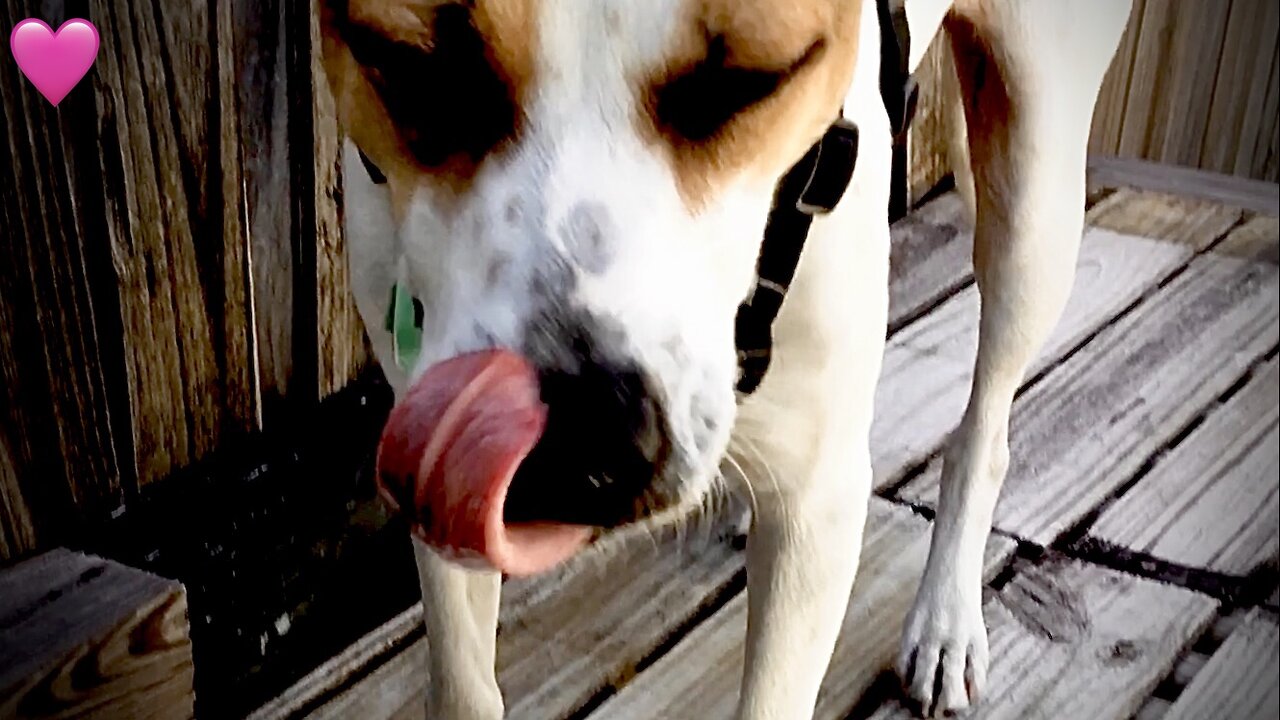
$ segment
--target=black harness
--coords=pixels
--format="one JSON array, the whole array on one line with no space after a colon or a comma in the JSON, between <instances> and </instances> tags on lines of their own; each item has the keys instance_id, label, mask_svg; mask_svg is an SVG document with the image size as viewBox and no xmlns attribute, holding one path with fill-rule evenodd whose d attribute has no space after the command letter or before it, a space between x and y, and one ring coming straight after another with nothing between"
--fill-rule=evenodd
<instances>
[{"instance_id":1,"label":"black harness","mask_svg":"<svg viewBox=\"0 0 1280 720\"><path fill-rule=\"evenodd\" d=\"M856 125L842 116L831 125L820 140L779 180L766 227L757 264L755 287L738 310L735 330L740 372L737 390L748 395L757 389L768 368L771 356L773 325L795 273L814 217L831 212L845 193L855 168L859 137ZM905 183L906 169L905 134L915 112L918 88L909 71L909 34L902 0L876 0L881 39L880 91L891 123L894 142L893 177L894 198L886 212L898 216L905 207Z\"/></svg>"}]
</instances>

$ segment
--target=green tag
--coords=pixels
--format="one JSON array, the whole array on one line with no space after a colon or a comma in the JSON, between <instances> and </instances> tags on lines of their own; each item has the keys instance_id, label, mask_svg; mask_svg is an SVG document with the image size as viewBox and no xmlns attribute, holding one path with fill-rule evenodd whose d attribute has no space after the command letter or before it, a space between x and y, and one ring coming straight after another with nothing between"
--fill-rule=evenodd
<instances>
[{"instance_id":1,"label":"green tag","mask_svg":"<svg viewBox=\"0 0 1280 720\"><path fill-rule=\"evenodd\" d=\"M422 330L423 320L419 302L398 283L392 286L390 300L385 321L385 329L392 334L395 362L404 372L409 372L413 367L421 350Z\"/></svg>"}]
</instances>

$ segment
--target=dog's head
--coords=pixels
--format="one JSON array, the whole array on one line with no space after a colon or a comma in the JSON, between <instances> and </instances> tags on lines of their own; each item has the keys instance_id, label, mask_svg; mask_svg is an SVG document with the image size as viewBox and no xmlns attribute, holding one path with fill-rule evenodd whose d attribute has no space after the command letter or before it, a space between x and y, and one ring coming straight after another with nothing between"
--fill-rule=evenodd
<instances>
[{"instance_id":1,"label":"dog's head","mask_svg":"<svg viewBox=\"0 0 1280 720\"><path fill-rule=\"evenodd\" d=\"M537 570L565 552L521 553L543 539L561 549L576 545L585 533L534 538L530 528L612 528L694 503L706 493L726 447L735 411L734 314L748 292L776 182L837 116L853 71L861 2L837 0L325 0L322 10L323 58L343 129L346 233L358 300L382 362L411 410L394 414L387 434L401 444L383 458L409 479L385 478L397 503L413 505L423 536L437 545L478 553L505 571ZM382 320L395 284L416 299L422 351L399 373ZM451 472L494 474L497 480L441 478ZM457 512L485 516L479 521L440 516Z\"/></svg>"}]
</instances>

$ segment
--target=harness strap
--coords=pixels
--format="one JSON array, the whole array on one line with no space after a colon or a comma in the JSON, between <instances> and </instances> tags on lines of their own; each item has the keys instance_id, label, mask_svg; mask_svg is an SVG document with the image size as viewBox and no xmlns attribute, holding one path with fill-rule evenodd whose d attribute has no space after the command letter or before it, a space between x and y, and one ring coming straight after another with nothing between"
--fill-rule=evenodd
<instances>
[{"instance_id":1,"label":"harness strap","mask_svg":"<svg viewBox=\"0 0 1280 720\"><path fill-rule=\"evenodd\" d=\"M850 183L855 163L858 144L858 131L853 123L841 118L829 128L825 134L781 180L775 193L774 205L768 218L758 261L755 286L748 300L739 307L735 328L740 373L737 391L749 394L756 389L767 371L771 356L772 327L797 268L804 243L815 215L828 213L834 208Z\"/></svg>"},{"instance_id":2,"label":"harness strap","mask_svg":"<svg viewBox=\"0 0 1280 720\"><path fill-rule=\"evenodd\" d=\"M853 175L858 149L857 125L841 116L828 129L824 135L779 181L764 233L753 290L737 312L735 328L739 367L738 393L749 394L757 389L770 365L773 326L794 276L814 217L833 211L845 192ZM895 146L893 186L905 188L906 154L900 150L916 108L918 88L909 71L909 38L905 10L899 0L876 0L882 42L880 82L881 93L891 124Z\"/></svg>"}]
</instances>

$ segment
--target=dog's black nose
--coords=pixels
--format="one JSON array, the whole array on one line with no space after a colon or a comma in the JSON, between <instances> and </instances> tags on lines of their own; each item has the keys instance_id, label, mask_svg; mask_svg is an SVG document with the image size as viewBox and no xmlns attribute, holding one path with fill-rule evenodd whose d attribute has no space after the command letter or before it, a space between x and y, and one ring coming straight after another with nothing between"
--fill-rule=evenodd
<instances>
[{"instance_id":1,"label":"dog's black nose","mask_svg":"<svg viewBox=\"0 0 1280 720\"><path fill-rule=\"evenodd\" d=\"M541 398L549 410L544 434L513 477L504 508L505 522L548 522L613 527L641 517L646 491L661 472L669 452L670 438L662 408L637 370L587 360L574 371L550 370L540 372Z\"/></svg>"}]
</instances>

